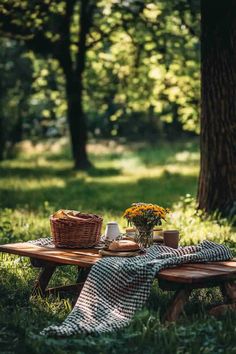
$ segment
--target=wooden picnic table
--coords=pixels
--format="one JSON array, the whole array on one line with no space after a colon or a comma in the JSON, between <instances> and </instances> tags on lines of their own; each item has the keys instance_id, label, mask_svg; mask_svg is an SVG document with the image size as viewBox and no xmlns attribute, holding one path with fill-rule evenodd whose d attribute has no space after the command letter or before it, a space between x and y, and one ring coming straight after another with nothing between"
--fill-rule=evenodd
<instances>
[{"instance_id":1,"label":"wooden picnic table","mask_svg":"<svg viewBox=\"0 0 236 354\"><path fill-rule=\"evenodd\" d=\"M24 243L17 243L0 245L0 252L29 257L33 266L41 268L39 275L32 292L33 295L39 294L44 297L50 294L56 294L65 291L76 292L77 297L82 289L88 274L91 268L97 261L101 259L97 249L67 249L57 248L51 245L39 246L26 242ZM198 263L189 263L162 270L157 274L159 285L162 290L175 291L175 295L171 301L163 318L166 321L174 321L178 318L190 296L193 289L206 288L219 286L223 296L223 304L214 307L208 312L213 315L217 315L222 313L229 309L236 309L236 258L230 261ZM64 265L73 265L78 266L78 276L76 284L51 288L47 288L49 282L57 267Z\"/></svg>"}]
</instances>

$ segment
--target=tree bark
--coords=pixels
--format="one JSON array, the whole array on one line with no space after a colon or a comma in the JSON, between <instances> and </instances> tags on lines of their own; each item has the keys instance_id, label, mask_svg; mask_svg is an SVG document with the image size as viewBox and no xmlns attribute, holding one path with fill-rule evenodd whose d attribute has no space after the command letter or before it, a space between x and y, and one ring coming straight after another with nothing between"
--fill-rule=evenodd
<instances>
[{"instance_id":1,"label":"tree bark","mask_svg":"<svg viewBox=\"0 0 236 354\"><path fill-rule=\"evenodd\" d=\"M64 32L64 49L59 58L60 63L64 71L66 82L66 91L68 107L67 115L71 140L72 152L75 169L81 170L85 170L92 166L88 158L86 149L87 139L87 127L86 120L83 108L83 75L85 67L86 57L86 38L91 26L93 9L88 0L80 0L80 27L78 45L78 52L75 63L73 63L70 52L70 30L69 26L75 3L73 5L69 0L67 3L66 17Z\"/></svg>"},{"instance_id":2,"label":"tree bark","mask_svg":"<svg viewBox=\"0 0 236 354\"><path fill-rule=\"evenodd\" d=\"M70 135L71 139L72 153L76 169L86 169L91 165L88 159L86 150L87 132L86 120L84 115L82 102L83 98L83 73L85 68L87 47L86 40L92 25L94 9L97 7L96 1L88 0L65 0L65 14L61 15L58 14L53 17L50 12L48 3L41 3L42 17L45 12L49 22L46 21L46 27L39 30L32 29L30 26L24 26L13 21L17 15L21 15L22 8L17 6L16 13L10 10L7 4L4 5L5 11L0 14L1 26L1 31L12 35L16 38L23 39L33 51L46 57L51 56L58 60L65 74L66 86L66 91L68 107L68 119ZM78 52L75 61L72 60L70 49L71 43L71 37L70 28L72 23L74 10L77 3L79 8L79 19ZM47 31L47 26L51 20L57 30L60 40L53 42L44 35Z\"/></svg>"},{"instance_id":3,"label":"tree bark","mask_svg":"<svg viewBox=\"0 0 236 354\"><path fill-rule=\"evenodd\" d=\"M87 127L82 105L82 89L81 84L79 80L75 80L71 77L66 77L66 90L67 96L68 110L67 114L71 140L72 152L73 157L74 161L74 165L75 169L85 170L91 166L91 163L89 162L86 150L87 136Z\"/></svg>"},{"instance_id":4,"label":"tree bark","mask_svg":"<svg viewBox=\"0 0 236 354\"><path fill-rule=\"evenodd\" d=\"M199 208L204 210L210 213L218 210L223 216L233 216L236 211L236 2L233 0L201 0L202 27L201 31L201 41L202 45L201 54L201 78L202 82L201 91L201 132L200 136L201 158L201 167L199 180L198 197Z\"/></svg>"}]
</instances>

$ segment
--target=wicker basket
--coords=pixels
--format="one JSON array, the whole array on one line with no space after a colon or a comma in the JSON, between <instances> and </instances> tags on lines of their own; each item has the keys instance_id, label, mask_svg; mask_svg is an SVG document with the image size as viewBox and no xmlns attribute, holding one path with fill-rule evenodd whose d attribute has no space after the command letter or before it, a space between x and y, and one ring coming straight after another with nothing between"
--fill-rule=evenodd
<instances>
[{"instance_id":1,"label":"wicker basket","mask_svg":"<svg viewBox=\"0 0 236 354\"><path fill-rule=\"evenodd\" d=\"M78 213L75 218L56 218L53 216L50 217L51 232L54 243L56 247L67 248L85 248L92 247L97 244L100 240L102 221L103 219L97 215L91 214Z\"/></svg>"}]
</instances>

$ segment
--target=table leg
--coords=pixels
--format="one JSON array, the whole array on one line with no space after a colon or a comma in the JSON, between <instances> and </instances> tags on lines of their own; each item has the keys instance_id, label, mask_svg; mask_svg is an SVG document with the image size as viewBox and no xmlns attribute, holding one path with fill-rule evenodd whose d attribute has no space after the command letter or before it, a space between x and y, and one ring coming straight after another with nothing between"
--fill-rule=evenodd
<instances>
[{"instance_id":1,"label":"table leg","mask_svg":"<svg viewBox=\"0 0 236 354\"><path fill-rule=\"evenodd\" d=\"M78 267L78 274L76 282L76 284L67 285L59 286L47 289L46 291L45 289L45 295L56 295L61 293L64 292L68 293L68 292L76 295L76 299L72 302L75 302L77 299L80 293L81 292L87 277L90 270L90 268L82 268Z\"/></svg>"},{"instance_id":2,"label":"table leg","mask_svg":"<svg viewBox=\"0 0 236 354\"><path fill-rule=\"evenodd\" d=\"M78 274L76 282L77 283L85 282L89 273L91 269L91 267L89 268L84 268L78 267Z\"/></svg>"},{"instance_id":3,"label":"table leg","mask_svg":"<svg viewBox=\"0 0 236 354\"><path fill-rule=\"evenodd\" d=\"M35 296L39 295L43 297L50 295L57 295L63 292L76 293L77 299L81 291L91 268L82 268L78 267L78 274L76 284L68 285L64 285L51 288L46 288L49 282L56 269L60 264L52 263L31 259L31 264L36 267L42 267L37 280L35 284L31 295Z\"/></svg>"},{"instance_id":4,"label":"table leg","mask_svg":"<svg viewBox=\"0 0 236 354\"><path fill-rule=\"evenodd\" d=\"M236 283L228 281L228 282L223 283L220 287L223 296L224 302L224 304L213 307L209 312L210 315L217 316L221 315L225 313L229 310L235 310L236 312Z\"/></svg>"},{"instance_id":5,"label":"table leg","mask_svg":"<svg viewBox=\"0 0 236 354\"><path fill-rule=\"evenodd\" d=\"M184 307L184 306L188 300L192 290L189 288L184 288L177 290L163 318L163 321L166 322L173 322L177 320Z\"/></svg>"},{"instance_id":6,"label":"table leg","mask_svg":"<svg viewBox=\"0 0 236 354\"><path fill-rule=\"evenodd\" d=\"M32 293L33 296L38 295L45 297L47 292L46 289L47 286L52 276L56 269L56 265L55 265L51 264L53 265L43 267L40 272L37 280L34 286Z\"/></svg>"}]
</instances>

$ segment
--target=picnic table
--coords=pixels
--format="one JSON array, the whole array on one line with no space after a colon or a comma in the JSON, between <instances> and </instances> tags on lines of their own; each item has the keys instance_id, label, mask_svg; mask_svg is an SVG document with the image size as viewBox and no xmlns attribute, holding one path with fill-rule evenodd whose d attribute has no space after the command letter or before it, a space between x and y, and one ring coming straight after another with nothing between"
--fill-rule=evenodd
<instances>
[{"instance_id":1,"label":"picnic table","mask_svg":"<svg viewBox=\"0 0 236 354\"><path fill-rule=\"evenodd\" d=\"M0 252L29 257L33 267L42 268L32 291L32 295L40 295L44 297L50 294L57 294L64 291L75 292L78 296L82 289L85 281L91 268L101 257L97 249L67 249L57 248L51 245L40 246L25 242L26 243L17 243L0 245ZM229 261L198 263L189 263L162 270L156 275L161 290L176 291L163 318L166 321L175 321L181 313L193 289L207 288L219 286L223 296L223 304L214 307L208 312L213 315L219 315L230 309L236 310L236 259ZM47 288L50 280L57 267L65 265L74 265L78 267L78 277L75 284L69 285L64 285L52 288Z\"/></svg>"}]
</instances>

